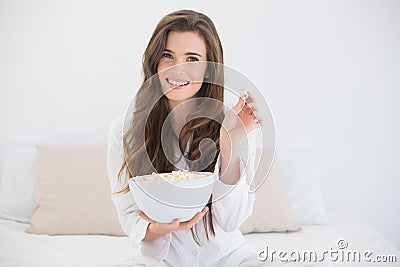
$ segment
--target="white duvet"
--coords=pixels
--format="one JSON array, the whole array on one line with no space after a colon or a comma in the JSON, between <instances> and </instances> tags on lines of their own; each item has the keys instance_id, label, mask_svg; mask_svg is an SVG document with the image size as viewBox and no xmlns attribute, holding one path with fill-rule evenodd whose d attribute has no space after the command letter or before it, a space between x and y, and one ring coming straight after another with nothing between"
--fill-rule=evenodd
<instances>
[{"instance_id":1,"label":"white duvet","mask_svg":"<svg viewBox=\"0 0 400 267\"><path fill-rule=\"evenodd\" d=\"M36 235L28 234L24 232L28 224L5 220L0 220L0 267L40 267L55 266L60 267L65 266L72 267L111 266L123 262L134 254L128 237L119 237L92 235L58 236ZM324 261L317 264L312 262L298 262L297 266L400 266L400 254L398 250L375 231L361 223L343 216L333 215L330 225L313 225L303 226L301 231L292 233L258 233L248 234L244 237L257 252L267 251L271 253L276 250L274 263L282 263L276 256L279 251L287 252L281 259L290 259L288 253L302 253L306 250L314 250L320 260L323 250L330 250L346 251L350 250L363 252L367 250L371 252L369 258L373 261L378 256L395 256L397 263L367 262L363 261L358 263L334 261L326 257ZM343 250L338 247L347 245ZM267 253L261 253L264 258Z\"/></svg>"}]
</instances>

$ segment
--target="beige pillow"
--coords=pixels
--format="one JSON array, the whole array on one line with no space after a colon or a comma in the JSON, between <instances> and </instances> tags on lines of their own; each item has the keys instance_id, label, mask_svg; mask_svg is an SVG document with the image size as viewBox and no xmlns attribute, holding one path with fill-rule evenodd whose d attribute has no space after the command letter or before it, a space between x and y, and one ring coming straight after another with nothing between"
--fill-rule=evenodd
<instances>
[{"instance_id":1,"label":"beige pillow","mask_svg":"<svg viewBox=\"0 0 400 267\"><path fill-rule=\"evenodd\" d=\"M262 185L256 191L255 201L252 215L241 225L240 229L242 233L259 232L278 232L297 231L301 229L300 225L288 200L287 194L284 189L280 172L276 159L275 159L270 172ZM260 159L261 153L262 152L262 157L257 169L256 166L255 179L256 185L260 184L263 178L267 172L270 164L262 161L270 161L273 156L273 149L263 149L262 151L258 150L257 153L255 166Z\"/></svg>"},{"instance_id":2,"label":"beige pillow","mask_svg":"<svg viewBox=\"0 0 400 267\"><path fill-rule=\"evenodd\" d=\"M35 196L35 209L31 223L26 231L27 233L57 235L84 234L125 235L120 226L115 208L111 199L110 187L107 176L107 145L94 145L92 146L38 146L37 177Z\"/></svg>"}]
</instances>

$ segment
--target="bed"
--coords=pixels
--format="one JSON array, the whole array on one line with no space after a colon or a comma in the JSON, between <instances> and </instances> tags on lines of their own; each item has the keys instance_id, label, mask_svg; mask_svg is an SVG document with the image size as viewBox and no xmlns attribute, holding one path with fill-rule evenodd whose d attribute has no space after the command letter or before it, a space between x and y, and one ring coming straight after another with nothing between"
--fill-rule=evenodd
<instances>
[{"instance_id":1,"label":"bed","mask_svg":"<svg viewBox=\"0 0 400 267\"><path fill-rule=\"evenodd\" d=\"M0 267L89 266L112 266L122 262L131 257L134 249L129 238L117 229L118 219L113 216L113 207L109 198L103 196L109 195L107 178L103 177L104 169L97 166L105 166L107 145L85 146L14 146L0 147ZM283 178L273 171L267 187L257 191L255 208L245 227L241 228L246 240L259 255L261 259L271 260L271 253L275 251L274 262L282 262L309 251L315 251L306 260L294 262L295 266L399 266L400 252L381 235L365 224L346 214L327 213L314 176L310 174L310 163L305 161L308 157L303 150L281 149L280 161ZM360 252L360 262L353 262L359 258L352 253L349 260L341 260L341 253L351 251ZM331 259L326 253L323 262L314 262L316 255L320 260L325 250L340 252ZM101 202L101 209L95 211L94 207ZM98 177L93 181L88 181L89 177ZM101 185L93 189L93 184Z\"/></svg>"},{"instance_id":2,"label":"bed","mask_svg":"<svg viewBox=\"0 0 400 267\"><path fill-rule=\"evenodd\" d=\"M56 236L27 234L23 231L28 227L28 223L22 223L0 219L0 265L4 267L23 266L39 267L54 266L78 267L103 266L112 266L130 257L132 248L128 237L121 237L101 235L60 235ZM265 250L266 245L272 250L301 251L314 249L317 253L330 247L338 249L337 243L339 239L347 240L350 249L363 251L368 249L374 253L371 259L378 255L394 255L399 260L400 253L379 234L360 222L356 222L347 216L335 214L328 225L311 225L303 226L299 232L281 233L254 233L246 234L245 238L256 251ZM337 263L326 260L321 266L333 266L345 264L347 266L400 266L396 263ZM299 266L314 266L309 263L299 263Z\"/></svg>"}]
</instances>

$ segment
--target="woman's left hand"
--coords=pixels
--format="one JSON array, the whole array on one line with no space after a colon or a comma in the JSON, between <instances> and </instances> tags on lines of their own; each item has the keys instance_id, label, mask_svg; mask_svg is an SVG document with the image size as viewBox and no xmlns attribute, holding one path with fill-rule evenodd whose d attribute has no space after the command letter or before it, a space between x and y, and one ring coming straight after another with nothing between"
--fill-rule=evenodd
<instances>
[{"instance_id":1,"label":"woman's left hand","mask_svg":"<svg viewBox=\"0 0 400 267\"><path fill-rule=\"evenodd\" d=\"M262 122L261 118L258 114L258 108L255 100L253 95L249 92L247 92L248 96L245 101L241 96L237 103L226 115L222 124L221 131L221 137L228 135L231 141L239 141L246 135L251 131L261 126Z\"/></svg>"}]
</instances>

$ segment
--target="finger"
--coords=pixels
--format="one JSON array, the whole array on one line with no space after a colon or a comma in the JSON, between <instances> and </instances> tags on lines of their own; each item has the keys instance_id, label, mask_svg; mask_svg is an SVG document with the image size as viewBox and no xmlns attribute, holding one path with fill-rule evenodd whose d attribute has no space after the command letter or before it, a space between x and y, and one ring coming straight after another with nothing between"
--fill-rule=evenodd
<instances>
[{"instance_id":1,"label":"finger","mask_svg":"<svg viewBox=\"0 0 400 267\"><path fill-rule=\"evenodd\" d=\"M259 111L258 107L257 107L256 103L252 102L253 103L246 103L246 107L247 106L254 111Z\"/></svg>"},{"instance_id":2,"label":"finger","mask_svg":"<svg viewBox=\"0 0 400 267\"><path fill-rule=\"evenodd\" d=\"M237 103L232 109L232 110L236 116L240 111L241 111L245 103L245 101L241 98L240 97Z\"/></svg>"},{"instance_id":3,"label":"finger","mask_svg":"<svg viewBox=\"0 0 400 267\"><path fill-rule=\"evenodd\" d=\"M140 210L138 213L139 216L147 221L151 223L155 223L155 221L148 217L144 212Z\"/></svg>"},{"instance_id":4,"label":"finger","mask_svg":"<svg viewBox=\"0 0 400 267\"><path fill-rule=\"evenodd\" d=\"M169 230L174 231L178 230L178 229L180 225L180 220L178 218L174 219L170 224L168 224L167 223Z\"/></svg>"},{"instance_id":5,"label":"finger","mask_svg":"<svg viewBox=\"0 0 400 267\"><path fill-rule=\"evenodd\" d=\"M248 98L246 99L246 103L256 103L256 101L254 95L251 95L253 94L249 91L246 93L248 94Z\"/></svg>"},{"instance_id":6,"label":"finger","mask_svg":"<svg viewBox=\"0 0 400 267\"><path fill-rule=\"evenodd\" d=\"M181 229L189 229L193 227L203 216L204 214L200 212L197 212L196 214L191 220L184 222L181 223L180 226Z\"/></svg>"},{"instance_id":7,"label":"finger","mask_svg":"<svg viewBox=\"0 0 400 267\"><path fill-rule=\"evenodd\" d=\"M186 222L181 223L181 225L180 226L185 229L191 228L192 227L205 215L208 210L208 208L206 205L200 212L196 213L196 215L190 220Z\"/></svg>"},{"instance_id":8,"label":"finger","mask_svg":"<svg viewBox=\"0 0 400 267\"><path fill-rule=\"evenodd\" d=\"M255 117L259 116L257 115L258 111L258 109L254 104L254 108L253 105L253 103L249 103L251 104L246 104L244 108L243 109L243 110L246 114L255 116Z\"/></svg>"},{"instance_id":9,"label":"finger","mask_svg":"<svg viewBox=\"0 0 400 267\"><path fill-rule=\"evenodd\" d=\"M178 218L176 218L170 223L175 226L179 226L180 222L180 219Z\"/></svg>"},{"instance_id":10,"label":"finger","mask_svg":"<svg viewBox=\"0 0 400 267\"><path fill-rule=\"evenodd\" d=\"M261 117L259 116L258 116L254 118L254 122L258 124L259 125L261 125L263 121Z\"/></svg>"},{"instance_id":11,"label":"finger","mask_svg":"<svg viewBox=\"0 0 400 267\"><path fill-rule=\"evenodd\" d=\"M187 222L190 227L191 227L195 224L203 217L205 213L204 213L200 211L201 212L197 212L195 216L190 220Z\"/></svg>"},{"instance_id":12,"label":"finger","mask_svg":"<svg viewBox=\"0 0 400 267\"><path fill-rule=\"evenodd\" d=\"M157 232L160 233L165 234L177 231L179 228L180 222L178 218L176 218L170 223L156 223L155 222L154 227L157 227Z\"/></svg>"},{"instance_id":13,"label":"finger","mask_svg":"<svg viewBox=\"0 0 400 267\"><path fill-rule=\"evenodd\" d=\"M206 206L204 207L203 208L200 212L203 216L204 215L208 212L209 208Z\"/></svg>"}]
</instances>

